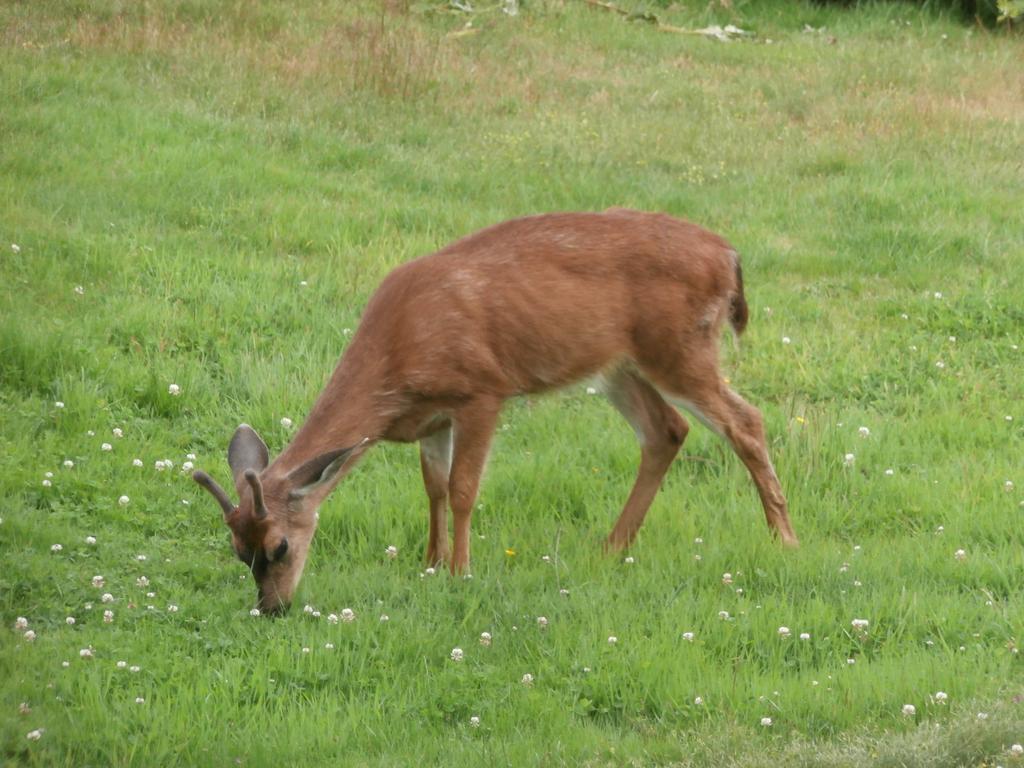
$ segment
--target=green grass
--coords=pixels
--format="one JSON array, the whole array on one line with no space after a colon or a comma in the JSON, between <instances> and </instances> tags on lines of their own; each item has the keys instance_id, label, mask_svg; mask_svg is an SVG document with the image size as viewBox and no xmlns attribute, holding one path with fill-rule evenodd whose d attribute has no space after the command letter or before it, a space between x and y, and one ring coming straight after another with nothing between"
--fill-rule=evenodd
<instances>
[{"instance_id":1,"label":"green grass","mask_svg":"<svg viewBox=\"0 0 1024 768\"><path fill-rule=\"evenodd\" d=\"M841 10L791 3L684 4L659 14L678 27L730 22L758 33L751 42L724 44L661 32L576 2L524 3L521 15L474 14L475 34L452 37L467 17L356 3L231 4L202 0L137 3L4 3L0 15L0 762L14 765L433 764L952 765L1013 764L1008 746L1024 740L1019 643L1024 636L1024 439L1021 382L1024 312L1021 40L898 3ZM280 418L301 420L332 368L376 283L391 267L481 226L520 214L613 205L668 211L720 231L742 251L752 321L738 348L723 344L733 385L762 409L802 549L786 553L769 540L753 487L737 459L704 427L695 426L627 562L599 552L634 477L638 453L630 430L604 401L576 390L508 404L474 519L473 580L420 575L428 519L414 446L381 446L326 502L295 611L277 622L249 617L255 589L231 554L217 507L180 469L187 457L226 482L225 444L241 420L257 426L275 453L289 440ZM326 614L351 607L358 619L336 625L301 612L307 602ZM21 615L38 635L31 644L13 626ZM870 620L865 637L852 630L854 617Z\"/></svg>"}]
</instances>

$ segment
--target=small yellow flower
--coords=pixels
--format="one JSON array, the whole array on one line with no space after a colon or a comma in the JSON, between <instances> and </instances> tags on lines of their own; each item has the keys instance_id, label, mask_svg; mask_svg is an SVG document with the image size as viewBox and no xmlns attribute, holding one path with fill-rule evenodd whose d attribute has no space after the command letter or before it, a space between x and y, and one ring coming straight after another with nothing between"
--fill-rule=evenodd
<instances>
[{"instance_id":1,"label":"small yellow flower","mask_svg":"<svg viewBox=\"0 0 1024 768\"><path fill-rule=\"evenodd\" d=\"M797 423L802 425L806 423L806 419L804 417L800 416L796 416L795 419Z\"/></svg>"},{"instance_id":2,"label":"small yellow flower","mask_svg":"<svg viewBox=\"0 0 1024 768\"><path fill-rule=\"evenodd\" d=\"M506 548L505 550L505 554L509 557L515 557L517 553L516 553L515 549L511 548Z\"/></svg>"}]
</instances>

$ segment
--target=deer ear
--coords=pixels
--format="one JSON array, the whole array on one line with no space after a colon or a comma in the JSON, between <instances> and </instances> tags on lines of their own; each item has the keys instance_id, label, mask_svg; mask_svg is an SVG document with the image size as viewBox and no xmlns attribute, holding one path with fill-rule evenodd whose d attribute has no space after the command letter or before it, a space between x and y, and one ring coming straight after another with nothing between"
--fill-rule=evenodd
<instances>
[{"instance_id":1,"label":"deer ear","mask_svg":"<svg viewBox=\"0 0 1024 768\"><path fill-rule=\"evenodd\" d=\"M289 473L288 480L293 488L291 495L296 498L302 498L328 486L335 480L339 473L368 441L368 437L355 445L345 448L327 452L311 459Z\"/></svg>"},{"instance_id":2,"label":"deer ear","mask_svg":"<svg viewBox=\"0 0 1024 768\"><path fill-rule=\"evenodd\" d=\"M228 449L228 461L235 479L236 486L240 486L240 482L247 470L253 470L260 473L269 463L269 453L266 445L253 428L246 424L242 424L237 429L233 436Z\"/></svg>"}]
</instances>

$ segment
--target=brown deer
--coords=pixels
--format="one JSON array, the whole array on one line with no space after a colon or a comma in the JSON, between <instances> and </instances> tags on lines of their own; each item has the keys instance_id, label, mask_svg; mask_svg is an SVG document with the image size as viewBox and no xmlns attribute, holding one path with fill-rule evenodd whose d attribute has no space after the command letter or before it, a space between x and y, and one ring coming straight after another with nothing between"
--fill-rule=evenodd
<instances>
[{"instance_id":1,"label":"brown deer","mask_svg":"<svg viewBox=\"0 0 1024 768\"><path fill-rule=\"evenodd\" d=\"M431 512L426 559L432 565L448 560L453 574L468 569L470 518L501 405L511 397L555 389L587 377L600 376L608 398L632 426L642 447L639 474L605 546L615 551L630 545L690 427L670 403L682 406L728 440L753 477L771 529L789 546L798 544L787 514L787 504L768 454L760 412L727 387L719 371L718 341L725 321L741 334L749 317L737 253L722 238L695 225L666 215L614 209L601 213L561 213L517 219L494 225L392 270L372 296L355 335L301 429L272 464L263 440L247 424L237 428L227 452L240 505L204 472L193 475L221 504L237 556L251 567L259 589L259 609L273 613L288 607L304 567L321 502L376 441L419 442L421 467ZM446 512L450 504L454 520L454 552L449 553Z\"/></svg>"}]
</instances>

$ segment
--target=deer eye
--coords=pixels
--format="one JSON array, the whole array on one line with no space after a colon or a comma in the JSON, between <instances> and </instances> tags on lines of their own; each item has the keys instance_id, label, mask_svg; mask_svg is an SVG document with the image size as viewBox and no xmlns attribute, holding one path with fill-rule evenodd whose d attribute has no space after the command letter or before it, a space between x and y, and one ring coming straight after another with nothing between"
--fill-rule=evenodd
<instances>
[{"instance_id":1,"label":"deer eye","mask_svg":"<svg viewBox=\"0 0 1024 768\"><path fill-rule=\"evenodd\" d=\"M287 538L283 538L274 551L270 559L275 562L281 560L287 553L289 545Z\"/></svg>"}]
</instances>

